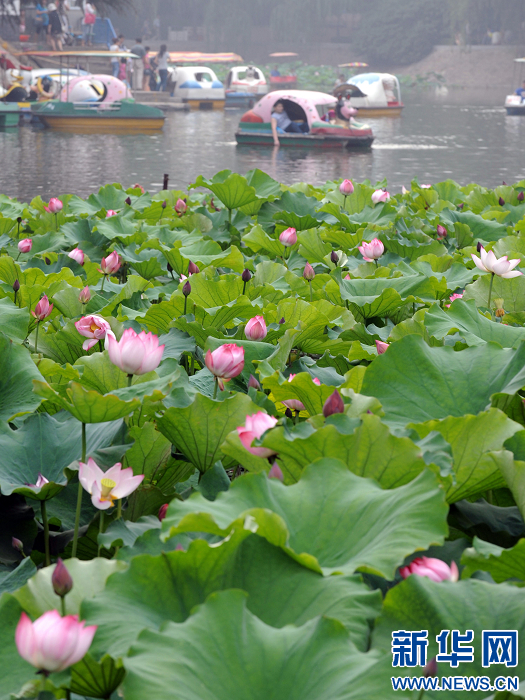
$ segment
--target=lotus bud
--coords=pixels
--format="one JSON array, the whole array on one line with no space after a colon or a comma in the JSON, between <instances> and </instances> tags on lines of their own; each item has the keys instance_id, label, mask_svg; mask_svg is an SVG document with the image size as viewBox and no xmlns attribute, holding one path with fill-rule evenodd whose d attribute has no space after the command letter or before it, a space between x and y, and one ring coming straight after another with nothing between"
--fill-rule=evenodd
<instances>
[{"instance_id":1,"label":"lotus bud","mask_svg":"<svg viewBox=\"0 0 525 700\"><path fill-rule=\"evenodd\" d=\"M477 245L477 252L480 253L481 253L481 251L483 247L482 243L480 242L478 242Z\"/></svg>"},{"instance_id":2,"label":"lotus bud","mask_svg":"<svg viewBox=\"0 0 525 700\"><path fill-rule=\"evenodd\" d=\"M279 322L280 325L285 323L285 319L286 318L282 317Z\"/></svg>"},{"instance_id":3,"label":"lotus bud","mask_svg":"<svg viewBox=\"0 0 525 700\"><path fill-rule=\"evenodd\" d=\"M42 321L50 315L52 311L54 305L49 303L47 296L48 295L44 295L37 304L34 311L30 312L38 321Z\"/></svg>"},{"instance_id":4,"label":"lotus bud","mask_svg":"<svg viewBox=\"0 0 525 700\"><path fill-rule=\"evenodd\" d=\"M440 225L438 225L437 228L437 234L438 238L445 238L447 235L447 230L444 226Z\"/></svg>"},{"instance_id":5,"label":"lotus bud","mask_svg":"<svg viewBox=\"0 0 525 700\"><path fill-rule=\"evenodd\" d=\"M184 285L183 284L182 292L185 297L187 297L190 295L191 291L191 285L189 281L186 281Z\"/></svg>"},{"instance_id":6,"label":"lotus bud","mask_svg":"<svg viewBox=\"0 0 525 700\"><path fill-rule=\"evenodd\" d=\"M458 209L462 210L464 207L464 203L460 203L459 205L458 203Z\"/></svg>"},{"instance_id":7,"label":"lotus bud","mask_svg":"<svg viewBox=\"0 0 525 700\"><path fill-rule=\"evenodd\" d=\"M35 486L38 488L41 488L48 483L50 481L39 472Z\"/></svg>"},{"instance_id":8,"label":"lotus bud","mask_svg":"<svg viewBox=\"0 0 525 700\"><path fill-rule=\"evenodd\" d=\"M17 278L13 284L13 289L15 293L19 291L20 287L20 283L18 279Z\"/></svg>"},{"instance_id":9,"label":"lotus bud","mask_svg":"<svg viewBox=\"0 0 525 700\"><path fill-rule=\"evenodd\" d=\"M74 248L73 250L68 253L68 257L76 261L79 265L83 266L84 264L84 254L82 250L78 248Z\"/></svg>"},{"instance_id":10,"label":"lotus bud","mask_svg":"<svg viewBox=\"0 0 525 700\"><path fill-rule=\"evenodd\" d=\"M505 204L505 200L501 197L500 196L498 202L500 206L504 206Z\"/></svg>"},{"instance_id":11,"label":"lotus bud","mask_svg":"<svg viewBox=\"0 0 525 700\"><path fill-rule=\"evenodd\" d=\"M57 198L51 198L49 202L48 208L51 213L56 214L63 209L63 205L62 201Z\"/></svg>"},{"instance_id":12,"label":"lotus bud","mask_svg":"<svg viewBox=\"0 0 525 700\"><path fill-rule=\"evenodd\" d=\"M158 518L162 523L162 521L166 516L167 510L170 504L166 503L161 506L158 512Z\"/></svg>"},{"instance_id":13,"label":"lotus bud","mask_svg":"<svg viewBox=\"0 0 525 700\"><path fill-rule=\"evenodd\" d=\"M336 265L337 265L339 261L339 257L335 251L332 251L330 258L332 263Z\"/></svg>"},{"instance_id":14,"label":"lotus bud","mask_svg":"<svg viewBox=\"0 0 525 700\"><path fill-rule=\"evenodd\" d=\"M351 195L354 191L354 187L351 181L347 179L346 179L339 185L339 190L342 195L347 196Z\"/></svg>"},{"instance_id":15,"label":"lotus bud","mask_svg":"<svg viewBox=\"0 0 525 700\"><path fill-rule=\"evenodd\" d=\"M106 218L110 218L117 215L117 211L110 209L111 210L107 210L106 214Z\"/></svg>"},{"instance_id":16,"label":"lotus bud","mask_svg":"<svg viewBox=\"0 0 525 700\"><path fill-rule=\"evenodd\" d=\"M182 544L178 543L176 546L175 551L186 551Z\"/></svg>"},{"instance_id":17,"label":"lotus bud","mask_svg":"<svg viewBox=\"0 0 525 700\"><path fill-rule=\"evenodd\" d=\"M349 274L350 273L347 273L344 278L346 280L351 280L351 278Z\"/></svg>"},{"instance_id":18,"label":"lotus bud","mask_svg":"<svg viewBox=\"0 0 525 700\"><path fill-rule=\"evenodd\" d=\"M65 566L61 558L59 558L52 575L51 581L55 594L63 598L66 595L70 592L73 587L73 580L68 570Z\"/></svg>"},{"instance_id":19,"label":"lotus bud","mask_svg":"<svg viewBox=\"0 0 525 700\"><path fill-rule=\"evenodd\" d=\"M502 317L505 315L504 304L504 299L502 298L496 298L498 299L494 299L494 303L496 311L495 312L496 317Z\"/></svg>"},{"instance_id":20,"label":"lotus bud","mask_svg":"<svg viewBox=\"0 0 525 700\"><path fill-rule=\"evenodd\" d=\"M425 678L431 677L435 677L437 674L437 661L436 657L434 657L428 661L423 670L423 674Z\"/></svg>"},{"instance_id":21,"label":"lotus bud","mask_svg":"<svg viewBox=\"0 0 525 700\"><path fill-rule=\"evenodd\" d=\"M248 388L253 388L257 390L257 391L261 390L261 387L259 381L253 376L255 375L250 375L250 378L248 384Z\"/></svg>"},{"instance_id":22,"label":"lotus bud","mask_svg":"<svg viewBox=\"0 0 525 700\"><path fill-rule=\"evenodd\" d=\"M185 213L187 210L187 206L186 201L180 198L179 198L176 203L175 207L175 211L180 215Z\"/></svg>"},{"instance_id":23,"label":"lotus bud","mask_svg":"<svg viewBox=\"0 0 525 700\"><path fill-rule=\"evenodd\" d=\"M22 221L22 217L18 216L16 220L19 225Z\"/></svg>"},{"instance_id":24,"label":"lotus bud","mask_svg":"<svg viewBox=\"0 0 525 700\"><path fill-rule=\"evenodd\" d=\"M164 200L161 205L162 209L164 209L167 207L167 203L166 200Z\"/></svg>"},{"instance_id":25,"label":"lotus bud","mask_svg":"<svg viewBox=\"0 0 525 700\"><path fill-rule=\"evenodd\" d=\"M278 464L274 462L269 472L268 473L268 478L281 480L279 481L284 482L284 476L282 471Z\"/></svg>"},{"instance_id":26,"label":"lotus bud","mask_svg":"<svg viewBox=\"0 0 525 700\"><path fill-rule=\"evenodd\" d=\"M12 537L11 543L13 548L20 552L24 556L23 545L22 541L14 537Z\"/></svg>"},{"instance_id":27,"label":"lotus bud","mask_svg":"<svg viewBox=\"0 0 525 700\"><path fill-rule=\"evenodd\" d=\"M377 340L375 342L378 355L384 354L388 348L389 347L388 343Z\"/></svg>"},{"instance_id":28,"label":"lotus bud","mask_svg":"<svg viewBox=\"0 0 525 700\"><path fill-rule=\"evenodd\" d=\"M46 256L44 259L46 265L50 265L51 263L50 259Z\"/></svg>"},{"instance_id":29,"label":"lotus bud","mask_svg":"<svg viewBox=\"0 0 525 700\"><path fill-rule=\"evenodd\" d=\"M134 183L136 184L132 185L132 189L140 189L142 195L143 194L145 193L145 189L138 183Z\"/></svg>"},{"instance_id":30,"label":"lotus bud","mask_svg":"<svg viewBox=\"0 0 525 700\"><path fill-rule=\"evenodd\" d=\"M440 559L423 556L415 559L407 566L401 567L399 571L402 578L405 579L411 575L429 578L433 581L438 582L448 580L453 582L457 582L459 578L459 572L456 564L453 560L450 566Z\"/></svg>"},{"instance_id":31,"label":"lotus bud","mask_svg":"<svg viewBox=\"0 0 525 700\"><path fill-rule=\"evenodd\" d=\"M517 196L517 200L520 202L522 202L524 200L525 196L523 191L520 191Z\"/></svg>"},{"instance_id":32,"label":"lotus bud","mask_svg":"<svg viewBox=\"0 0 525 700\"><path fill-rule=\"evenodd\" d=\"M258 315L249 320L246 325L244 330L246 338L253 341L258 341L262 340L266 337L267 333L267 329L266 324L262 316Z\"/></svg>"},{"instance_id":33,"label":"lotus bud","mask_svg":"<svg viewBox=\"0 0 525 700\"><path fill-rule=\"evenodd\" d=\"M293 414L291 410L292 409L286 408L285 412L285 416L289 418L293 418ZM524 398L524 402L525 404L525 400Z\"/></svg>"},{"instance_id":34,"label":"lotus bud","mask_svg":"<svg viewBox=\"0 0 525 700\"><path fill-rule=\"evenodd\" d=\"M89 286L86 286L80 291L79 296L79 300L81 304L86 304L90 301L91 297Z\"/></svg>"},{"instance_id":35,"label":"lotus bud","mask_svg":"<svg viewBox=\"0 0 525 700\"><path fill-rule=\"evenodd\" d=\"M507 186L507 183L504 181L502 181L502 185L505 186Z\"/></svg>"},{"instance_id":36,"label":"lotus bud","mask_svg":"<svg viewBox=\"0 0 525 700\"><path fill-rule=\"evenodd\" d=\"M196 274L200 272L199 268L196 264L191 261L190 260L188 267L188 273L189 275Z\"/></svg>"},{"instance_id":37,"label":"lotus bud","mask_svg":"<svg viewBox=\"0 0 525 700\"><path fill-rule=\"evenodd\" d=\"M173 270L172 266L168 263L167 264L167 271L170 273L174 272L173 271Z\"/></svg>"},{"instance_id":38,"label":"lotus bud","mask_svg":"<svg viewBox=\"0 0 525 700\"><path fill-rule=\"evenodd\" d=\"M312 281L315 276L315 272L313 267L307 262L304 269L303 274L304 279L308 281Z\"/></svg>"},{"instance_id":39,"label":"lotus bud","mask_svg":"<svg viewBox=\"0 0 525 700\"><path fill-rule=\"evenodd\" d=\"M125 200L125 205L126 203L130 207L132 202L130 197L128 196Z\"/></svg>"},{"instance_id":40,"label":"lotus bud","mask_svg":"<svg viewBox=\"0 0 525 700\"><path fill-rule=\"evenodd\" d=\"M323 414L325 418L336 413L344 413L344 403L342 398L336 388L333 393L328 398L325 402L323 406Z\"/></svg>"},{"instance_id":41,"label":"lotus bud","mask_svg":"<svg viewBox=\"0 0 525 700\"><path fill-rule=\"evenodd\" d=\"M20 241L19 241L18 245L18 249L20 253L27 253L31 251L32 245L33 242L31 238L27 238Z\"/></svg>"},{"instance_id":42,"label":"lotus bud","mask_svg":"<svg viewBox=\"0 0 525 700\"><path fill-rule=\"evenodd\" d=\"M249 282L251 280L252 274L250 270L246 269L244 269L242 274L241 277L242 281L245 283Z\"/></svg>"},{"instance_id":43,"label":"lotus bud","mask_svg":"<svg viewBox=\"0 0 525 700\"><path fill-rule=\"evenodd\" d=\"M288 247L295 245L297 242L297 234L295 228L289 227L280 234L279 239L283 246Z\"/></svg>"}]
</instances>

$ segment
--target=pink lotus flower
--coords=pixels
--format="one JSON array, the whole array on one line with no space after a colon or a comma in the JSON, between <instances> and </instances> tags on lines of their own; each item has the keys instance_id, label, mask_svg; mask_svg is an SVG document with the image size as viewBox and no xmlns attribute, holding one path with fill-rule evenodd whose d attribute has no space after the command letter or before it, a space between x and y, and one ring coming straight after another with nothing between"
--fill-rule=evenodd
<instances>
[{"instance_id":1,"label":"pink lotus flower","mask_svg":"<svg viewBox=\"0 0 525 700\"><path fill-rule=\"evenodd\" d=\"M240 440L245 448L252 454L263 458L267 458L275 454L276 451L268 448L260 447L252 447L252 444L255 439L260 439L265 432L276 425L277 419L261 411L253 415L246 417L244 426L236 427Z\"/></svg>"},{"instance_id":2,"label":"pink lotus flower","mask_svg":"<svg viewBox=\"0 0 525 700\"><path fill-rule=\"evenodd\" d=\"M303 274L303 278L308 281L310 282L315 277L315 273L314 269L311 264L307 262L304 268Z\"/></svg>"},{"instance_id":3,"label":"pink lotus flower","mask_svg":"<svg viewBox=\"0 0 525 700\"><path fill-rule=\"evenodd\" d=\"M333 393L328 397L323 406L323 410L322 411L325 418L337 413L344 413L345 408L343 400L337 389L335 389Z\"/></svg>"},{"instance_id":4,"label":"pink lotus flower","mask_svg":"<svg viewBox=\"0 0 525 700\"><path fill-rule=\"evenodd\" d=\"M97 509L106 510L112 507L115 501L123 498L135 491L145 478L143 474L135 476L131 467L122 470L120 462L116 464L105 473L101 470L92 458L89 458L87 464L79 462L79 480L82 486L92 497L92 503Z\"/></svg>"},{"instance_id":5,"label":"pink lotus flower","mask_svg":"<svg viewBox=\"0 0 525 700\"><path fill-rule=\"evenodd\" d=\"M166 516L167 511L170 503L166 503L161 506L158 512L158 518L162 523L162 521Z\"/></svg>"},{"instance_id":6,"label":"pink lotus flower","mask_svg":"<svg viewBox=\"0 0 525 700\"><path fill-rule=\"evenodd\" d=\"M101 267L97 271L105 275L111 275L118 271L122 264L122 260L120 256L114 250L110 255L105 258L102 258L101 263Z\"/></svg>"},{"instance_id":7,"label":"pink lotus flower","mask_svg":"<svg viewBox=\"0 0 525 700\"><path fill-rule=\"evenodd\" d=\"M351 280L351 278L349 274L347 273L344 278L346 280Z\"/></svg>"},{"instance_id":8,"label":"pink lotus flower","mask_svg":"<svg viewBox=\"0 0 525 700\"><path fill-rule=\"evenodd\" d=\"M38 488L41 488L45 485L49 483L49 480L45 477L39 472L35 486Z\"/></svg>"},{"instance_id":9,"label":"pink lotus flower","mask_svg":"<svg viewBox=\"0 0 525 700\"><path fill-rule=\"evenodd\" d=\"M280 234L279 239L283 246L287 247L291 247L297 243L297 234L295 228L289 227Z\"/></svg>"},{"instance_id":10,"label":"pink lotus flower","mask_svg":"<svg viewBox=\"0 0 525 700\"><path fill-rule=\"evenodd\" d=\"M84 627L85 621L79 622L77 614L61 617L57 610L49 610L32 623L29 617L23 611L16 630L15 639L18 652L22 658L40 671L53 672L61 671L81 660L85 655L91 644L98 626L90 626Z\"/></svg>"},{"instance_id":11,"label":"pink lotus flower","mask_svg":"<svg viewBox=\"0 0 525 700\"><path fill-rule=\"evenodd\" d=\"M304 404L300 401L296 399L290 399L282 402L288 409L300 412L305 410ZM322 385L320 381L316 376L312 381L318 386ZM288 382L292 382L296 375L297 374L290 374L288 378Z\"/></svg>"},{"instance_id":12,"label":"pink lotus flower","mask_svg":"<svg viewBox=\"0 0 525 700\"><path fill-rule=\"evenodd\" d=\"M125 330L119 342L113 335L107 334L108 351L111 362L128 375L142 375L156 369L161 361L165 345L159 346L159 339L155 334L142 331L138 334L130 328Z\"/></svg>"},{"instance_id":13,"label":"pink lotus flower","mask_svg":"<svg viewBox=\"0 0 525 700\"><path fill-rule=\"evenodd\" d=\"M248 340L256 341L261 340L265 338L267 334L267 328L263 317L258 315L254 317L248 321L245 327L245 335Z\"/></svg>"},{"instance_id":14,"label":"pink lotus flower","mask_svg":"<svg viewBox=\"0 0 525 700\"><path fill-rule=\"evenodd\" d=\"M282 471L278 464L275 461L268 473L268 478L269 478L277 479L284 483L284 476Z\"/></svg>"},{"instance_id":15,"label":"pink lotus flower","mask_svg":"<svg viewBox=\"0 0 525 700\"><path fill-rule=\"evenodd\" d=\"M519 259L508 260L507 256L497 259L493 251L486 252L485 247L479 246L480 258L472 253L471 256L477 268L483 271L489 272L503 278L507 279L517 277L524 273L513 269L522 261Z\"/></svg>"},{"instance_id":16,"label":"pink lotus flower","mask_svg":"<svg viewBox=\"0 0 525 700\"><path fill-rule=\"evenodd\" d=\"M31 251L32 246L33 242L31 238L27 238L20 241L19 241L18 245L18 249L20 253L27 253Z\"/></svg>"},{"instance_id":17,"label":"pink lotus flower","mask_svg":"<svg viewBox=\"0 0 525 700\"><path fill-rule=\"evenodd\" d=\"M86 286L80 291L79 296L79 300L81 304L86 304L90 301L91 297L89 286Z\"/></svg>"},{"instance_id":18,"label":"pink lotus flower","mask_svg":"<svg viewBox=\"0 0 525 700\"><path fill-rule=\"evenodd\" d=\"M49 202L48 209L49 212L55 214L62 210L63 206L63 205L62 201L57 198L51 198Z\"/></svg>"},{"instance_id":19,"label":"pink lotus flower","mask_svg":"<svg viewBox=\"0 0 525 700\"><path fill-rule=\"evenodd\" d=\"M194 274L198 274L200 271L199 267L193 262L189 260L188 269L188 273L190 276Z\"/></svg>"},{"instance_id":20,"label":"pink lotus flower","mask_svg":"<svg viewBox=\"0 0 525 700\"><path fill-rule=\"evenodd\" d=\"M354 187L351 181L347 179L346 179L340 184L339 188L339 192L346 197L347 196L351 195L354 191Z\"/></svg>"},{"instance_id":21,"label":"pink lotus flower","mask_svg":"<svg viewBox=\"0 0 525 700\"><path fill-rule=\"evenodd\" d=\"M34 311L30 312L39 322L42 321L50 315L52 311L54 305L49 303L47 296L48 295L44 295L37 304Z\"/></svg>"},{"instance_id":22,"label":"pink lotus flower","mask_svg":"<svg viewBox=\"0 0 525 700\"><path fill-rule=\"evenodd\" d=\"M389 347L389 343L384 342L377 340L375 342L378 355L384 354L388 348Z\"/></svg>"},{"instance_id":23,"label":"pink lotus flower","mask_svg":"<svg viewBox=\"0 0 525 700\"><path fill-rule=\"evenodd\" d=\"M458 581L459 573L456 563L453 561L450 567L440 559L427 557L423 556L415 559L407 566L400 568L399 572L403 579L413 574L423 577L427 577L436 582L448 580L455 582Z\"/></svg>"},{"instance_id":24,"label":"pink lotus flower","mask_svg":"<svg viewBox=\"0 0 525 700\"><path fill-rule=\"evenodd\" d=\"M90 350L99 340L105 339L105 348L108 349L108 339L110 336L117 341L109 323L99 315L91 315L82 318L74 323L78 332L89 340L84 341L82 348L86 351Z\"/></svg>"},{"instance_id":25,"label":"pink lotus flower","mask_svg":"<svg viewBox=\"0 0 525 700\"><path fill-rule=\"evenodd\" d=\"M223 390L224 383L237 376L241 373L244 367L244 348L233 344L226 344L219 347L212 352L209 349L206 354L205 361L206 366L212 374L218 378L219 387Z\"/></svg>"},{"instance_id":26,"label":"pink lotus flower","mask_svg":"<svg viewBox=\"0 0 525 700\"><path fill-rule=\"evenodd\" d=\"M365 261L370 262L374 261L381 257L384 252L384 245L379 239L375 238L369 242L364 242L358 249L362 256Z\"/></svg>"},{"instance_id":27,"label":"pink lotus flower","mask_svg":"<svg viewBox=\"0 0 525 700\"><path fill-rule=\"evenodd\" d=\"M374 191L374 192L371 197L373 203L376 204L380 202L388 202L390 198L390 195L386 190L381 189Z\"/></svg>"},{"instance_id":28,"label":"pink lotus flower","mask_svg":"<svg viewBox=\"0 0 525 700\"><path fill-rule=\"evenodd\" d=\"M110 209L111 210L107 210L106 214L106 218L110 218L114 216L118 215L117 211Z\"/></svg>"},{"instance_id":29,"label":"pink lotus flower","mask_svg":"<svg viewBox=\"0 0 525 700\"><path fill-rule=\"evenodd\" d=\"M74 260L80 265L82 266L84 263L84 254L82 250L78 248L73 249L69 254L68 252L68 257Z\"/></svg>"},{"instance_id":30,"label":"pink lotus flower","mask_svg":"<svg viewBox=\"0 0 525 700\"><path fill-rule=\"evenodd\" d=\"M430 184L422 184L421 183L420 188L424 189L428 189L432 187L432 185Z\"/></svg>"},{"instance_id":31,"label":"pink lotus flower","mask_svg":"<svg viewBox=\"0 0 525 700\"><path fill-rule=\"evenodd\" d=\"M133 186L132 184L132 189L140 189L142 195L143 194L145 193L145 190L140 184L136 183Z\"/></svg>"},{"instance_id":32,"label":"pink lotus flower","mask_svg":"<svg viewBox=\"0 0 525 700\"><path fill-rule=\"evenodd\" d=\"M448 234L447 230L444 226L440 225L437 225L437 230L436 228L438 238L441 239L445 238Z\"/></svg>"},{"instance_id":33,"label":"pink lotus flower","mask_svg":"<svg viewBox=\"0 0 525 700\"><path fill-rule=\"evenodd\" d=\"M457 293L453 293L449 298L451 302L453 302L457 299L461 299L463 296L463 294ZM446 308L450 308L450 304L445 304Z\"/></svg>"},{"instance_id":34,"label":"pink lotus flower","mask_svg":"<svg viewBox=\"0 0 525 700\"><path fill-rule=\"evenodd\" d=\"M402 194L405 195L409 193L409 190L406 189L404 185L402 187Z\"/></svg>"},{"instance_id":35,"label":"pink lotus flower","mask_svg":"<svg viewBox=\"0 0 525 700\"><path fill-rule=\"evenodd\" d=\"M187 211L187 202L180 198L179 197L175 205L175 210L178 214L182 215L183 214Z\"/></svg>"}]
</instances>

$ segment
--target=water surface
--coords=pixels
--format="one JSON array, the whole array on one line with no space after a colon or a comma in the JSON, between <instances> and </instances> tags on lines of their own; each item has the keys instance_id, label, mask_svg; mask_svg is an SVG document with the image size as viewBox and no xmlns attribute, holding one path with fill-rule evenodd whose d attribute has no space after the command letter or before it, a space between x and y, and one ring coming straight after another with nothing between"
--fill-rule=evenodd
<instances>
[{"instance_id":1,"label":"water surface","mask_svg":"<svg viewBox=\"0 0 525 700\"><path fill-rule=\"evenodd\" d=\"M439 99L428 93L404 94L406 107L401 118L370 119L376 138L373 149L365 151L323 151L300 149L236 146L234 135L242 111L169 113L163 132L153 135L91 135L54 132L29 126L0 132L0 192L26 200L40 194L44 198L68 192L86 196L104 184L117 181L128 186L138 181L147 189L161 189L163 173L170 173L170 188L184 188L200 174L210 176L225 167L242 173L256 167L261 168L277 180L289 184L299 181L318 183L331 179L345 177L360 181L367 178L374 182L386 178L394 193L416 176L421 184L451 178L463 185L473 181L491 187L525 178L525 159L522 154L525 137L525 117L507 117L500 97L489 93L454 93Z\"/></svg>"}]
</instances>

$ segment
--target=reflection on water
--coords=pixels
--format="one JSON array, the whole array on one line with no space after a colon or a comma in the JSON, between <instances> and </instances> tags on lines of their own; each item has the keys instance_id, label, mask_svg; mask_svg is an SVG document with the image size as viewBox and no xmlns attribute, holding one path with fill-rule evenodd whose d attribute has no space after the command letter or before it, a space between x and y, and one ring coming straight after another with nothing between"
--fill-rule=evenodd
<instances>
[{"instance_id":1,"label":"reflection on water","mask_svg":"<svg viewBox=\"0 0 525 700\"><path fill-rule=\"evenodd\" d=\"M163 173L170 173L170 187L184 188L200 174L210 176L219 170L227 168L243 173L257 166L278 180L289 184L299 181L318 183L337 178L368 179L374 182L387 178L390 188L397 192L415 176L423 183L452 178L463 184L474 181L489 187L525 178L525 163L521 148L525 137L525 117L507 117L500 105L463 103L455 95L453 100L435 100L419 95L408 99L403 115L399 118L370 119L377 140L369 151L320 150L235 146L234 134L241 111L172 113L168 117L163 132L155 135L93 135L53 132L28 126L0 133L0 192L27 200L39 194L46 199L57 194L70 192L85 196L105 183L117 181L129 186L137 182L154 191L162 186ZM494 98L488 94L487 102Z\"/></svg>"}]
</instances>

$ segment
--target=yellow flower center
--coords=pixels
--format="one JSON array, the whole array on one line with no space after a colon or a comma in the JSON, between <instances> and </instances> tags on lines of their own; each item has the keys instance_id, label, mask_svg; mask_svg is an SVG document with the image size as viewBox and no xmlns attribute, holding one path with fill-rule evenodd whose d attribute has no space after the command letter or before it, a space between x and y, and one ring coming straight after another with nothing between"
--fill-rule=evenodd
<instances>
[{"instance_id":1,"label":"yellow flower center","mask_svg":"<svg viewBox=\"0 0 525 700\"><path fill-rule=\"evenodd\" d=\"M90 327L90 329L93 333L94 332L99 328L97 324L96 323L92 323Z\"/></svg>"},{"instance_id":2,"label":"yellow flower center","mask_svg":"<svg viewBox=\"0 0 525 700\"><path fill-rule=\"evenodd\" d=\"M113 502L114 498L111 494L112 489L116 487L116 482L108 478L103 478L100 483L101 485L101 500L108 501L108 500Z\"/></svg>"}]
</instances>

